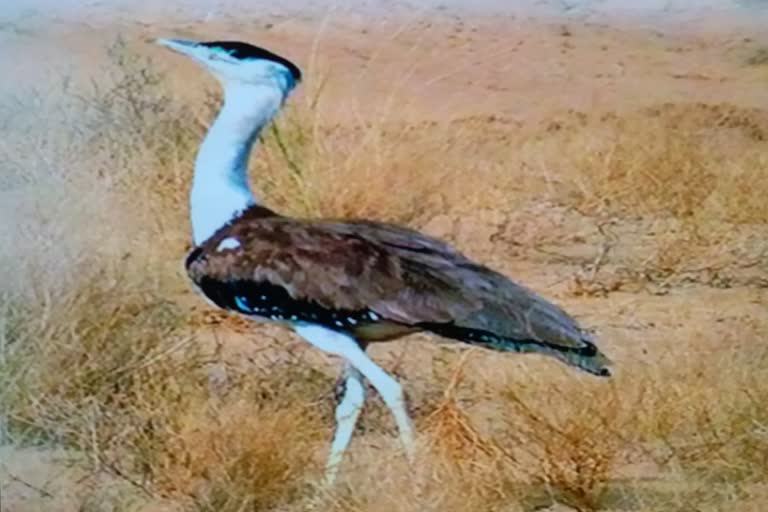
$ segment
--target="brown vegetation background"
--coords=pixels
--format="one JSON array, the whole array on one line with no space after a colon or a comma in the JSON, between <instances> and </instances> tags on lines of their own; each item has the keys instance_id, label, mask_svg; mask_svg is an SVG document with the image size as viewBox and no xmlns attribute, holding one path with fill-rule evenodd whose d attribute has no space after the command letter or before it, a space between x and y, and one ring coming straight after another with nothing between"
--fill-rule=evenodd
<instances>
[{"instance_id":1,"label":"brown vegetation background","mask_svg":"<svg viewBox=\"0 0 768 512\"><path fill-rule=\"evenodd\" d=\"M181 24L168 19L151 24L0 26L5 81L0 109L0 511L415 511L762 511L768 507L768 200L768 37L706 24L677 31L570 21L457 17L446 13L407 20L348 18L313 20L275 18ZM244 323L213 311L190 292L179 265L189 242L186 198L194 152L219 99L216 84L193 65L148 43L156 36L246 39L286 55L301 64L308 78L275 125L266 131L252 161L253 185L268 205L293 215L367 217L403 223L447 239L468 254L557 301L595 331L604 350L616 361L615 378L599 381L546 359L474 350L423 335L371 348L374 358L403 381L418 429L419 463L410 469L399 453L390 416L372 392L336 489L318 487L333 423L332 385L338 365L281 328Z\"/></svg>"}]
</instances>

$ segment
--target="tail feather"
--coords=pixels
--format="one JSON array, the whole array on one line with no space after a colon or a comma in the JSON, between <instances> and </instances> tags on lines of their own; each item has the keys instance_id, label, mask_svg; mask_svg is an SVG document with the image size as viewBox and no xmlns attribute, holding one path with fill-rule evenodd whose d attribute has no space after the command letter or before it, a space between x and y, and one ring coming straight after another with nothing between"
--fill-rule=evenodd
<instances>
[{"instance_id":1,"label":"tail feather","mask_svg":"<svg viewBox=\"0 0 768 512\"><path fill-rule=\"evenodd\" d=\"M584 346L576 347L565 346L532 339L516 339L499 336L487 331L462 327L451 323L423 323L419 327L450 339L455 339L466 343L504 352L533 353L542 353L556 358L565 363L597 376L606 377L611 376L610 366L611 362L586 335L581 340Z\"/></svg>"}]
</instances>

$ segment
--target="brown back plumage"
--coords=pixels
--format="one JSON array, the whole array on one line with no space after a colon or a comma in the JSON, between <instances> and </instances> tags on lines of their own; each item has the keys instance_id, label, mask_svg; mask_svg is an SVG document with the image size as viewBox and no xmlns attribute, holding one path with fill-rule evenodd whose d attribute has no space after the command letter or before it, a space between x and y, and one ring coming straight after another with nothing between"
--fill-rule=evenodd
<instances>
[{"instance_id":1,"label":"brown back plumage","mask_svg":"<svg viewBox=\"0 0 768 512\"><path fill-rule=\"evenodd\" d=\"M390 224L365 221L302 220L278 216L263 208L250 210L220 230L198 248L188 265L189 275L199 286L204 279L220 282L259 282L282 288L292 300L303 301L331 310L373 312L380 322L396 326L388 338L420 329L500 350L544 352L593 373L604 375L609 362L596 348L588 336L566 312L524 287L496 272L473 262L447 244L413 230ZM237 248L219 248L225 239L237 240Z\"/></svg>"}]
</instances>

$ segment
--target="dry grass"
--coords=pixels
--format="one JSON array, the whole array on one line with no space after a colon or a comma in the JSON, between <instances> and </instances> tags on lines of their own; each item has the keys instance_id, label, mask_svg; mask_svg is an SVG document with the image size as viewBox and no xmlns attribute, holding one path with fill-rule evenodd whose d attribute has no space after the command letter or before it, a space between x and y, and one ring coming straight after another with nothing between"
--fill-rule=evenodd
<instances>
[{"instance_id":1,"label":"dry grass","mask_svg":"<svg viewBox=\"0 0 768 512\"><path fill-rule=\"evenodd\" d=\"M304 216L371 217L406 223L429 217L461 201L469 205L481 203L494 188L486 178L490 173L484 162L471 162L465 156L476 141L465 139L465 129L452 124L438 125L434 123L415 124L355 122L327 126L318 114L321 110L313 101L289 110L266 134L259 159L254 166L255 185L265 192L275 204L295 215ZM478 181L470 191L461 187L462 176L475 175Z\"/></svg>"},{"instance_id":2,"label":"dry grass","mask_svg":"<svg viewBox=\"0 0 768 512\"><path fill-rule=\"evenodd\" d=\"M181 427L173 440L159 451L162 457L153 467L158 469L158 492L178 498L196 510L209 511L265 510L297 499L311 487L310 475L314 478L314 453L319 424L309 409L273 404L255 406L247 394L235 402L212 406L203 402L180 419Z\"/></svg>"},{"instance_id":3,"label":"dry grass","mask_svg":"<svg viewBox=\"0 0 768 512\"><path fill-rule=\"evenodd\" d=\"M522 392L529 391L510 388L506 395L508 434L505 439L517 454L516 459L520 471L528 476L533 484L544 485L557 501L569 504L580 510L595 510L599 508L605 489L616 469L624 463L622 451L630 448L630 440L624 438L629 420L632 416L631 411L620 407L623 397L604 386L591 386L571 392L563 390L562 383L554 384L537 385L536 394L545 394L551 398L545 409L536 402L521 397ZM586 397L599 396L605 397L598 402Z\"/></svg>"},{"instance_id":4,"label":"dry grass","mask_svg":"<svg viewBox=\"0 0 768 512\"><path fill-rule=\"evenodd\" d=\"M477 430L469 416L463 411L456 398L456 390L463 377L464 365L472 351L468 350L458 362L452 376L445 389L442 400L438 402L435 408L425 419L422 427L428 441L429 449L449 463L456 465L460 465L466 462L471 462L478 457L487 457L493 459L498 459L507 455L496 444L489 440Z\"/></svg>"},{"instance_id":5,"label":"dry grass","mask_svg":"<svg viewBox=\"0 0 768 512\"><path fill-rule=\"evenodd\" d=\"M596 214L696 216L706 223L713 220L741 223L765 223L768 219L768 209L753 192L766 190L768 180L760 170L766 156L760 144L768 138L768 113L727 104L664 104L625 114L612 113L592 115L572 111L543 124L541 133L534 136L525 148L528 153L539 155L541 171L560 184L559 190L566 193L564 200L583 211Z\"/></svg>"},{"instance_id":6,"label":"dry grass","mask_svg":"<svg viewBox=\"0 0 768 512\"><path fill-rule=\"evenodd\" d=\"M253 165L254 182L270 205L298 215L367 216L419 225L441 213L456 224L476 222L474 208L494 204L504 215L524 203L547 201L543 213L524 220L537 235L529 240L514 239L504 221L499 237L462 237L462 250L490 247L483 257L511 268L511 253L574 283L570 290L583 310L597 311L590 323L606 326L607 351L618 353L619 373L610 382L575 376L551 362L524 360L513 374L507 358L483 359L475 369L453 357L450 372L434 377L418 367L407 377L429 381L410 390L420 410L420 464L409 469L390 442L391 419L365 420L343 470L342 485L330 493L314 488L331 426L330 378L281 332L259 327L250 345L224 325L203 329L177 266L187 243L185 197L194 148L215 103L207 91L194 111L171 92L165 73L119 39L110 50L104 81L68 84L58 99L37 93L2 104L5 111L21 113L34 102L34 116L1 126L0 203L12 221L0 227L4 243L0 250L0 433L8 444L68 448L70 463L86 471L91 481L127 482L145 505L204 511L304 510L313 507L342 512L388 510L529 510L558 502L579 510L718 510L765 506L768 459L768 352L761 345L768 324L755 312L765 299L763 280L728 275L741 268L764 269L766 223L768 113L727 104L664 104L628 112L554 114L540 125L524 126L497 118L475 117L420 123L363 119L342 126L322 118L323 85L308 84L307 91L264 137ZM668 297L633 289L635 304L657 304L657 311L616 306L610 298L637 282L662 284ZM695 295L716 286L745 302L725 311ZM136 510L126 502L92 497L86 487L82 500L95 510ZM551 204L570 223L575 217L583 226L565 233L555 220L539 233ZM538 249L550 245L566 248L587 245L589 258L565 255L556 260ZM50 141L36 127L41 118L64 137ZM426 346L415 350L433 365L434 353ZM693 283L698 287L684 301L672 302ZM33 163L18 154L35 154Z\"/></svg>"}]
</instances>

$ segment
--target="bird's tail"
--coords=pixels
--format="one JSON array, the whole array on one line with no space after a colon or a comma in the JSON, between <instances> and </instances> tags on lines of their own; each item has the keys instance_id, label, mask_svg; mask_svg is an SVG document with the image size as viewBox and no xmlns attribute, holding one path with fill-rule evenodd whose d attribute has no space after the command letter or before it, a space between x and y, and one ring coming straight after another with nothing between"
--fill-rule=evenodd
<instances>
[{"instance_id":1,"label":"bird's tail","mask_svg":"<svg viewBox=\"0 0 768 512\"><path fill-rule=\"evenodd\" d=\"M610 367L612 363L610 359L606 356L588 339L584 339L585 348L571 348L542 344L542 349L537 351L548 354L570 365L578 368L594 375L602 377L607 377L611 375Z\"/></svg>"},{"instance_id":2,"label":"bird's tail","mask_svg":"<svg viewBox=\"0 0 768 512\"><path fill-rule=\"evenodd\" d=\"M571 366L576 367L593 375L607 377L611 375L610 367L612 363L608 357L603 354L585 333L582 339L582 346L574 347L552 344L542 341L531 339L525 339L521 340L498 336L487 331L462 327L451 324L422 324L421 327L445 337L455 339L469 344L483 347L498 351L524 353L542 353L553 357Z\"/></svg>"}]
</instances>

